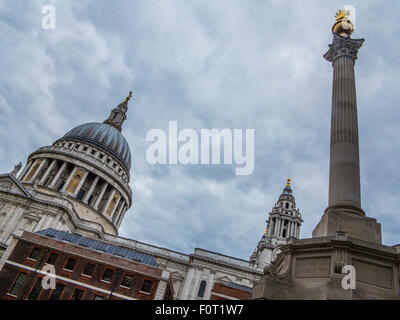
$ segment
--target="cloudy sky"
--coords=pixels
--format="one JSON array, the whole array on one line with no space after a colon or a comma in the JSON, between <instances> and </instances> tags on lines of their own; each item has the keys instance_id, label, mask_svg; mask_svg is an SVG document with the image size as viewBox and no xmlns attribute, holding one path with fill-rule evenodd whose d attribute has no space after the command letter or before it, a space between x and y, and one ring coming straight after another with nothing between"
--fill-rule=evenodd
<instances>
[{"instance_id":1,"label":"cloudy sky","mask_svg":"<svg viewBox=\"0 0 400 320\"><path fill-rule=\"evenodd\" d=\"M366 39L356 64L363 208L367 214L382 223L384 243L390 245L400 242L399 140L400 22L400 5L397 0L344 2L338 1L219 0L67 1L0 1L0 172L9 172L18 161L25 162L28 155L41 146L48 145L79 124L107 119L110 110L125 98L132 88L134 95L123 130L132 152L131 185L135 199L120 229L120 235L187 253L199 247L247 259L262 235L266 217L279 196L288 177L292 178L293 191L304 220L301 237L309 237L327 205L332 66L322 58L332 38L331 28L336 10L349 3L356 7L357 29L352 36ZM255 129L255 171L249 176L235 176L234 165L151 165L146 162L146 134L152 127L167 130L170 119L178 121L178 129L191 128L198 131L202 128ZM56 30L45 30L41 27L42 5L53 4L56 10Z\"/></svg>"}]
</instances>

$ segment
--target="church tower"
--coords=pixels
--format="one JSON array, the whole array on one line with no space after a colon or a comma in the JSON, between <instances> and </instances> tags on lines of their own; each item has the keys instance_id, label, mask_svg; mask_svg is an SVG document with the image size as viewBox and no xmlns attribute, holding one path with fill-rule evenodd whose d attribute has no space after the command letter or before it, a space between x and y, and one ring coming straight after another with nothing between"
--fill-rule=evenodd
<instances>
[{"instance_id":1,"label":"church tower","mask_svg":"<svg viewBox=\"0 0 400 320\"><path fill-rule=\"evenodd\" d=\"M58 139L50 146L43 146L29 155L26 165L17 177L21 165L17 166L12 173L0 175L0 242L3 248L6 247L12 233L18 230L24 230L34 232L49 228L101 238L105 234L118 235L118 229L127 210L132 205L132 192L129 185L130 177L131 155L129 145L121 132L128 108L128 103L132 95L131 92L125 100L112 110L109 117L103 123L93 122L80 125L67 132L64 136Z\"/></svg>"},{"instance_id":2,"label":"church tower","mask_svg":"<svg viewBox=\"0 0 400 320\"><path fill-rule=\"evenodd\" d=\"M256 265L257 268L262 269L273 261L279 252L279 247L286 244L289 238L299 238L301 225L303 221L299 210L296 206L296 204L291 187L291 179L287 179L287 183L282 193L269 215L268 219L266 221L267 225L263 235L251 257L251 262Z\"/></svg>"}]
</instances>

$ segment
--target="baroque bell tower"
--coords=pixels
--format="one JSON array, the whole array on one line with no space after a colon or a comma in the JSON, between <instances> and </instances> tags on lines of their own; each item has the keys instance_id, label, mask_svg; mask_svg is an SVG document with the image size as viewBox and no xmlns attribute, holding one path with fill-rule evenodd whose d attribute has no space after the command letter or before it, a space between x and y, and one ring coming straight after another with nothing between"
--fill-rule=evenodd
<instances>
[{"instance_id":1,"label":"baroque bell tower","mask_svg":"<svg viewBox=\"0 0 400 320\"><path fill-rule=\"evenodd\" d=\"M278 253L280 247L287 244L289 238L299 238L301 225L303 221L299 210L296 206L295 200L291 186L291 179L287 179L286 185L270 213L268 218L266 221L266 228L264 233L250 259L251 261L257 268L262 269L273 261Z\"/></svg>"}]
</instances>

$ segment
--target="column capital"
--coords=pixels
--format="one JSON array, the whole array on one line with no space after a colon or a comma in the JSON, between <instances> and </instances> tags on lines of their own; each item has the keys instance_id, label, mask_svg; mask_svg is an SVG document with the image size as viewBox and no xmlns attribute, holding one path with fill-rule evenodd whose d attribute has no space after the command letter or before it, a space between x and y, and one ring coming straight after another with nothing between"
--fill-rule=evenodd
<instances>
[{"instance_id":1,"label":"column capital","mask_svg":"<svg viewBox=\"0 0 400 320\"><path fill-rule=\"evenodd\" d=\"M343 56L347 56L351 58L354 62L357 58L357 54L363 43L365 39L352 39L349 37L345 37L335 34L334 35L332 44L329 45L329 50L325 53L324 58L328 61L333 63L337 58Z\"/></svg>"}]
</instances>

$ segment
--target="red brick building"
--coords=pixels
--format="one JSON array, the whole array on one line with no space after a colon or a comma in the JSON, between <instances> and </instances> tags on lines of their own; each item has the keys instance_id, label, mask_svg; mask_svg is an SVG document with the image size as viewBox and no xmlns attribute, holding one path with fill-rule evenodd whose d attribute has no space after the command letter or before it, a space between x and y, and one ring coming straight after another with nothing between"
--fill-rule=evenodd
<instances>
[{"instance_id":1,"label":"red brick building","mask_svg":"<svg viewBox=\"0 0 400 320\"><path fill-rule=\"evenodd\" d=\"M211 296L211 300L249 300L252 292L252 288L232 283L228 283L224 284L220 283L215 283L212 290Z\"/></svg>"},{"instance_id":2,"label":"red brick building","mask_svg":"<svg viewBox=\"0 0 400 320\"><path fill-rule=\"evenodd\" d=\"M120 300L148 300L159 299L170 300L173 295L169 272L165 271L158 267L156 260L152 256L127 248L103 241L52 229L46 229L38 233L24 232L14 237L0 261L0 299L23 300L101 300L105 299ZM43 284L43 277L49 284L49 274L43 268L51 268L55 268L55 288L44 289Z\"/></svg>"}]
</instances>

